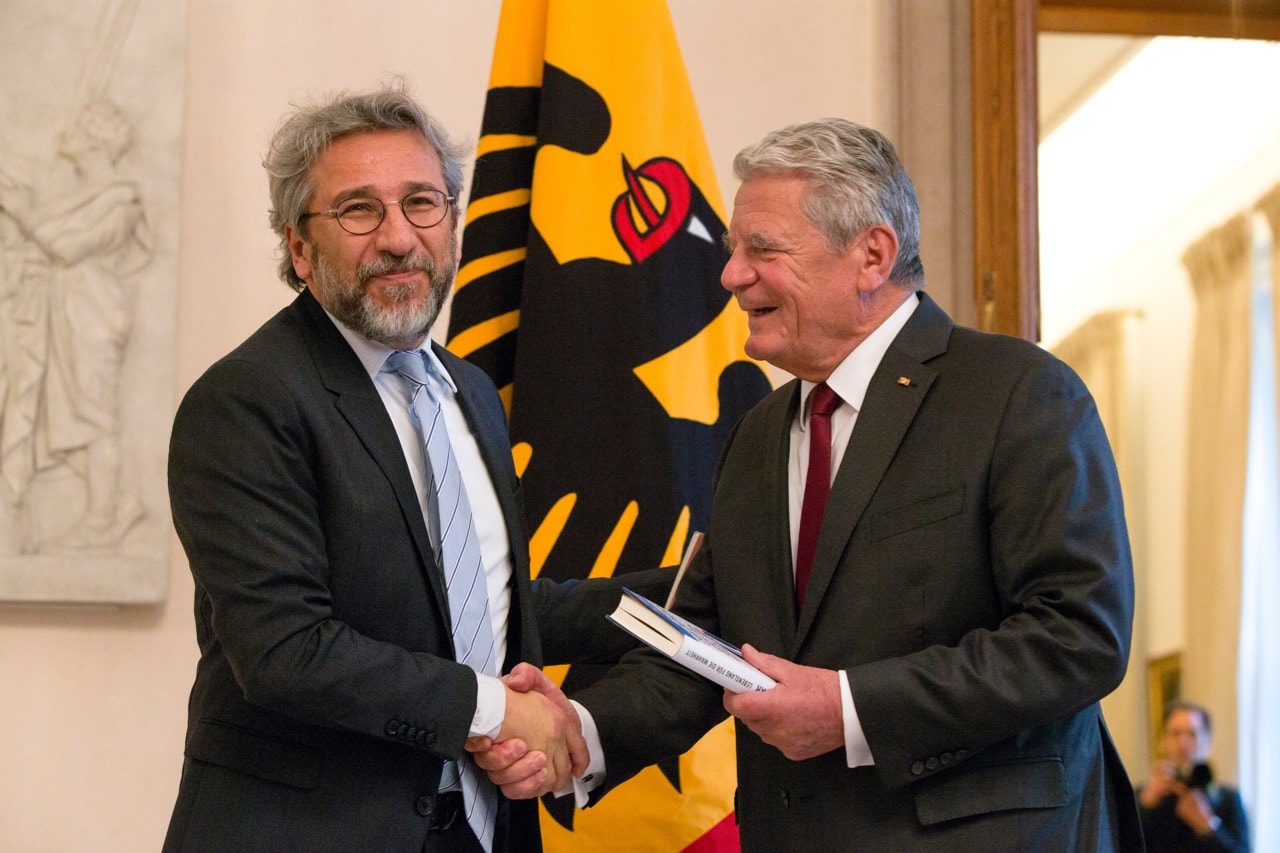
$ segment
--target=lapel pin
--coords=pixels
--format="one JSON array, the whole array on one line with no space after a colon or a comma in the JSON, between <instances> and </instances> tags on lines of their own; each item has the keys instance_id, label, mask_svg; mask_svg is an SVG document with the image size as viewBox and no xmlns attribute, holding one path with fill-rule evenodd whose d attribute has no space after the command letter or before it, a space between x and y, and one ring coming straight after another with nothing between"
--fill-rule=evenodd
<instances>
[{"instance_id":1,"label":"lapel pin","mask_svg":"<svg viewBox=\"0 0 1280 853\"><path fill-rule=\"evenodd\" d=\"M911 380L905 376L900 376L897 381L897 384L904 387L910 387L912 384Z\"/></svg>"}]
</instances>

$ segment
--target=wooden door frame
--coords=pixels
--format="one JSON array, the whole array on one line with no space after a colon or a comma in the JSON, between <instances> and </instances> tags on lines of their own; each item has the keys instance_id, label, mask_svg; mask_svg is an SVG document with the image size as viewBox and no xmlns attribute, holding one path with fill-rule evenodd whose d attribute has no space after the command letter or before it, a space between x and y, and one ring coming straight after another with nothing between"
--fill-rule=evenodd
<instances>
[{"instance_id":1,"label":"wooden door frame","mask_svg":"<svg viewBox=\"0 0 1280 853\"><path fill-rule=\"evenodd\" d=\"M1036 153L1038 137L1036 73L1036 37L1041 31L1143 35L1185 35L1280 40L1280 5L1273 0L970 0L972 86L974 266L973 288L979 327L1036 341L1040 338Z\"/></svg>"}]
</instances>

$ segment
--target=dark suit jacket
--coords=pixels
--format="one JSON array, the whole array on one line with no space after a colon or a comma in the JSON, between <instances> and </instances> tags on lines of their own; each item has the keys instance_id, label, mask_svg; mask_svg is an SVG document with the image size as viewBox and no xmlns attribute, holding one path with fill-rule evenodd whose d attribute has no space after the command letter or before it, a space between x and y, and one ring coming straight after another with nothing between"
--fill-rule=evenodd
<instances>
[{"instance_id":1,"label":"dark suit jacket","mask_svg":"<svg viewBox=\"0 0 1280 853\"><path fill-rule=\"evenodd\" d=\"M1093 401L1077 375L1051 355L1021 340L956 327L923 293L922 302L893 343L873 377L829 498L803 612L794 613L787 489L789 430L799 402L799 383L788 383L746 414L727 445L718 471L708 541L681 586L676 608L735 644L747 643L804 665L844 670L876 765L849 770L842 750L801 762L789 760L739 724L737 810L744 851L871 850L1026 851L1142 849L1134 797L1096 704L1124 675L1130 640L1133 594L1131 561L1116 470ZM635 652L598 685L578 695L600 726L609 788L659 757L681 753L724 715L720 690L653 653Z\"/></svg>"},{"instance_id":2,"label":"dark suit jacket","mask_svg":"<svg viewBox=\"0 0 1280 853\"><path fill-rule=\"evenodd\" d=\"M191 697L183 776L164 849L188 851L421 851L444 760L461 756L476 702L475 675L453 660L445 591L401 446L378 392L354 353L308 291L195 382L178 410L172 435L169 472L173 518L194 575L197 638L201 653ZM617 604L620 581L531 584L517 480L502 405L483 371L436 348L459 388L458 397L484 458L504 513L514 563L507 664L614 660L632 644L603 617ZM497 849L539 849L536 804L502 802ZM663 595L670 572L650 572L626 577Z\"/></svg>"},{"instance_id":3,"label":"dark suit jacket","mask_svg":"<svg viewBox=\"0 0 1280 853\"><path fill-rule=\"evenodd\" d=\"M1148 849L1156 853L1248 853L1250 846L1247 814L1239 789L1214 781L1203 790L1220 823L1218 830L1206 837L1199 837L1176 813L1177 798L1171 795L1166 797L1151 810L1140 805L1141 824Z\"/></svg>"}]
</instances>

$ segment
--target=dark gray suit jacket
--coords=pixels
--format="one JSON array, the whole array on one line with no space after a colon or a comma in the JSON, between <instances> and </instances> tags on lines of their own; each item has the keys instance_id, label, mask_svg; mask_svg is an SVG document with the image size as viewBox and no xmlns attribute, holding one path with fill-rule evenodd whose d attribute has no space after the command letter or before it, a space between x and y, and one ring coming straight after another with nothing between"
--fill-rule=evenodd
<instances>
[{"instance_id":1,"label":"dark gray suit jacket","mask_svg":"<svg viewBox=\"0 0 1280 853\"><path fill-rule=\"evenodd\" d=\"M475 674L453 660L445 591L401 446L378 393L355 354L308 291L195 382L178 410L171 440L169 476L173 519L195 579L195 615L200 658L190 700L186 761L165 849L176 851L422 851L443 761L461 756L476 702ZM622 580L531 584L519 495L503 410L494 386L481 370L436 348L458 387L458 399L478 443L505 516L514 564L507 664L615 661L632 643L603 617L617 604ZM502 802L497 849L539 850L536 803ZM627 574L626 583L664 595L670 571Z\"/></svg>"},{"instance_id":2,"label":"dark gray suit jacket","mask_svg":"<svg viewBox=\"0 0 1280 853\"><path fill-rule=\"evenodd\" d=\"M783 386L745 415L726 447L718 472L708 542L680 588L677 609L736 645L745 643L805 665L844 670L876 765L849 770L842 750L797 763L738 725L737 812L744 850L1094 851L1142 849L1134 797L1096 704L1121 681L1129 652L1133 598L1132 568L1116 468L1092 399L1073 371L1027 341L959 328L923 293L921 303L876 370L829 498L803 612L794 613L787 489L788 432L798 405L798 382ZM681 753L724 715L720 690L655 654L636 651L601 682L578 696L599 724L611 787L660 757Z\"/></svg>"}]
</instances>

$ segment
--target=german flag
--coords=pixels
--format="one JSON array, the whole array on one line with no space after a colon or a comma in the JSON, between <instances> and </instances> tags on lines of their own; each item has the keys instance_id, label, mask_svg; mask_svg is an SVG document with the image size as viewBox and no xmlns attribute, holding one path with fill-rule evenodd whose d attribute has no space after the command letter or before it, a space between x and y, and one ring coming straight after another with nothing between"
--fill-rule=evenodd
<instances>
[{"instance_id":1,"label":"german flag","mask_svg":"<svg viewBox=\"0 0 1280 853\"><path fill-rule=\"evenodd\" d=\"M740 415L770 390L766 373L743 355L747 320L718 282L728 255L723 247L724 209L668 9L662 0L506 0L502 9L462 243L462 261L451 310L448 348L484 368L498 385L508 410L515 460L523 482L533 573L561 579L604 576L678 562L691 532L707 527L714 465L727 434ZM735 782L732 730L726 722L682 758L646 771L589 811L574 813L570 798L544 802L543 834L546 850L738 850L731 803ZM576 666L562 677L569 692L598 675Z\"/></svg>"}]
</instances>

